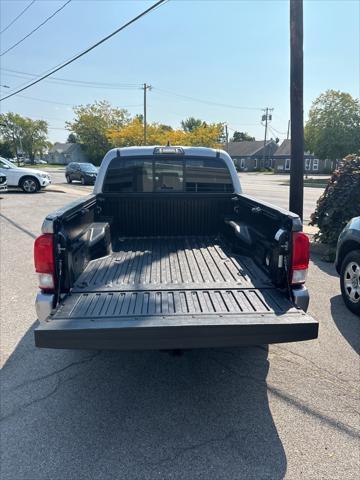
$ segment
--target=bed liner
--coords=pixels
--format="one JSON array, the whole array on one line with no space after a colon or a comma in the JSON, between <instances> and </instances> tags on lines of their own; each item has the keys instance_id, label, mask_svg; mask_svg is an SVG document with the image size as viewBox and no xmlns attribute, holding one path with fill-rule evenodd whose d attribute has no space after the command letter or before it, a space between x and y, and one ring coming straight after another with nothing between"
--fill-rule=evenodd
<instances>
[{"instance_id":1,"label":"bed liner","mask_svg":"<svg viewBox=\"0 0 360 480\"><path fill-rule=\"evenodd\" d=\"M76 282L71 292L60 304L50 321L36 329L35 336L37 346L56 348L94 348L132 350L144 349L199 348L218 346L230 346L303 340L316 338L318 325L312 318L294 307L291 301L271 283L263 272L250 258L234 252L222 237L183 237L123 238L115 241L111 255L91 261Z\"/></svg>"}]
</instances>

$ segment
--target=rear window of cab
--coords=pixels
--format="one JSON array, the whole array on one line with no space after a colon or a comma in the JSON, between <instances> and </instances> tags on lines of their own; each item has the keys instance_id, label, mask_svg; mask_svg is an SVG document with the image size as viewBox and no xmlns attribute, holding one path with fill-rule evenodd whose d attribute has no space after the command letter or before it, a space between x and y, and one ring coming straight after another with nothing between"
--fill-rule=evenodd
<instances>
[{"instance_id":1,"label":"rear window of cab","mask_svg":"<svg viewBox=\"0 0 360 480\"><path fill-rule=\"evenodd\" d=\"M142 158L126 157L117 157L111 160L107 170L103 186L103 193L165 193L176 192L221 193L233 193L234 189L230 173L224 161L220 158L194 157L182 158L155 156Z\"/></svg>"}]
</instances>

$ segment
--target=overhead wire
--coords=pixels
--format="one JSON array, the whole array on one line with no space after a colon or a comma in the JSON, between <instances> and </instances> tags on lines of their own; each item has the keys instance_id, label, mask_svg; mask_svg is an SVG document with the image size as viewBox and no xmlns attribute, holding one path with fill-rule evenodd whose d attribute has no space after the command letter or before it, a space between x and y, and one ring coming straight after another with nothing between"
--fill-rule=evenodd
<instances>
[{"instance_id":1,"label":"overhead wire","mask_svg":"<svg viewBox=\"0 0 360 480\"><path fill-rule=\"evenodd\" d=\"M27 10L34 4L36 0L33 0L10 22L4 29L0 31L0 35L2 34L12 26Z\"/></svg>"},{"instance_id":2,"label":"overhead wire","mask_svg":"<svg viewBox=\"0 0 360 480\"><path fill-rule=\"evenodd\" d=\"M12 50L24 41L34 33L38 30L55 16L69 4L72 0L67 0L61 7L54 12L36 27L21 39L11 46L4 51L0 53L0 57L4 55Z\"/></svg>"},{"instance_id":3,"label":"overhead wire","mask_svg":"<svg viewBox=\"0 0 360 480\"><path fill-rule=\"evenodd\" d=\"M20 88L14 92L10 93L4 97L0 98L0 101L6 100L39 83L70 64L77 60L108 40L140 19L152 11L165 4L169 0L160 0L124 24L108 35L89 47L65 62L53 68L45 74L28 84Z\"/></svg>"},{"instance_id":4,"label":"overhead wire","mask_svg":"<svg viewBox=\"0 0 360 480\"><path fill-rule=\"evenodd\" d=\"M100 82L96 82L85 80L79 80L57 77L54 77L45 79L46 82L50 82L64 85L72 85L86 87L108 88L119 89L123 88L126 89L136 89L141 88L142 84L130 83L118 83ZM19 78L24 78L28 77L35 78L41 77L41 75L33 74L26 72L19 71L2 68L0 68L1 71L5 73L5 75L13 76Z\"/></svg>"},{"instance_id":5,"label":"overhead wire","mask_svg":"<svg viewBox=\"0 0 360 480\"><path fill-rule=\"evenodd\" d=\"M251 110L257 110L255 111L263 110L259 107L253 107L233 105L210 101L210 100L201 99L194 97L186 95L180 94L166 90L155 87L154 86L152 90L156 93L163 93L168 95L177 97L185 99L185 100L194 101L205 104L234 109Z\"/></svg>"}]
</instances>

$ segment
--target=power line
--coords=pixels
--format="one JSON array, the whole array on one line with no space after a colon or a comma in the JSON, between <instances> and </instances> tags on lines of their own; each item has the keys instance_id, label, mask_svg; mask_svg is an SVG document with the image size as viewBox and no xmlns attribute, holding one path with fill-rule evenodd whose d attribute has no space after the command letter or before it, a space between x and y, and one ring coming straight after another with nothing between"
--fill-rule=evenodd
<instances>
[{"instance_id":1,"label":"power line","mask_svg":"<svg viewBox=\"0 0 360 480\"><path fill-rule=\"evenodd\" d=\"M153 90L157 93L164 93L173 96L185 99L186 100L195 101L201 103L222 107L235 109L250 110L258 110L256 111L262 110L261 108L257 107L253 107L239 106L220 103L202 99L197 98L181 94L176 93L154 87L153 86Z\"/></svg>"},{"instance_id":2,"label":"power line","mask_svg":"<svg viewBox=\"0 0 360 480\"><path fill-rule=\"evenodd\" d=\"M97 89L116 90L137 90L141 88L141 84L119 84L109 85L103 84L105 85L98 84L100 85L90 83L72 82L58 81L50 82L57 85L76 87L87 88ZM9 74L16 77L25 78L15 74ZM36 76L39 77L41 76Z\"/></svg>"},{"instance_id":3,"label":"power line","mask_svg":"<svg viewBox=\"0 0 360 480\"><path fill-rule=\"evenodd\" d=\"M17 96L25 99L37 101L46 103L59 105L73 107L73 105L71 104L60 102L55 101L51 100L37 98L35 97L31 97L23 95L19 95Z\"/></svg>"},{"instance_id":4,"label":"power line","mask_svg":"<svg viewBox=\"0 0 360 480\"><path fill-rule=\"evenodd\" d=\"M31 31L25 36L6 50L0 54L1 57L13 49L20 44L38 30L50 20L58 13L66 7L71 1L72 0L67 0L61 7L48 17L41 23L35 28Z\"/></svg>"},{"instance_id":5,"label":"power line","mask_svg":"<svg viewBox=\"0 0 360 480\"><path fill-rule=\"evenodd\" d=\"M18 97L35 101L37 101L52 104L61 105L70 107L74 108L74 104L70 104L51 100L33 97L22 95L18 95ZM131 104L127 105L119 105L116 107L121 108L125 108L140 107L143 105L141 104Z\"/></svg>"},{"instance_id":6,"label":"power line","mask_svg":"<svg viewBox=\"0 0 360 480\"><path fill-rule=\"evenodd\" d=\"M36 0L34 0L30 2L30 4L25 7L10 23L1 31L0 30L0 34L2 34L16 22L30 7L34 4Z\"/></svg>"},{"instance_id":7,"label":"power line","mask_svg":"<svg viewBox=\"0 0 360 480\"><path fill-rule=\"evenodd\" d=\"M25 90L47 78L58 71L77 60L91 51L103 43L111 38L115 35L128 27L150 12L163 4L167 2L167 0L159 0L159 1L117 29L113 32L94 44L78 54L76 56L56 67L47 73L43 75L29 84L4 97L0 98L0 102L1 101L5 100Z\"/></svg>"},{"instance_id":8,"label":"power line","mask_svg":"<svg viewBox=\"0 0 360 480\"><path fill-rule=\"evenodd\" d=\"M277 133L282 135L286 135L288 133L286 132L282 132L276 129L275 127L271 126L271 129L275 131Z\"/></svg>"},{"instance_id":9,"label":"power line","mask_svg":"<svg viewBox=\"0 0 360 480\"><path fill-rule=\"evenodd\" d=\"M137 89L142 88L142 84L128 83L115 83L99 82L95 82L83 80L79 80L57 77L53 77L45 80L45 81L64 85L72 85L84 87L108 88L119 89L123 88L126 89ZM26 72L0 68L1 71L5 72L5 75L13 76L18 78L22 78L31 77L31 79L41 77L41 75L33 74Z\"/></svg>"}]
</instances>

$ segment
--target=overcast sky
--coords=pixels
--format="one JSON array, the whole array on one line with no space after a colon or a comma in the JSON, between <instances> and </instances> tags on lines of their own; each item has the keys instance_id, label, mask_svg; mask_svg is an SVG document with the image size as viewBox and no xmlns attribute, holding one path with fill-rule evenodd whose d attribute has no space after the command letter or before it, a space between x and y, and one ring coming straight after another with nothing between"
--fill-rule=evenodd
<instances>
[{"instance_id":1,"label":"overcast sky","mask_svg":"<svg viewBox=\"0 0 360 480\"><path fill-rule=\"evenodd\" d=\"M72 106L105 99L117 106L126 106L131 114L142 113L142 90L136 86L146 82L154 87L148 95L148 122L155 121L178 127L184 117L195 116L210 122L228 122L231 134L233 129L249 132L259 139L263 137L264 128L261 124L261 108L274 107L271 136L285 138L289 113L289 4L287 0L241 1L206 1L172 0L54 76L61 78L111 84L135 84L130 88L110 88L97 85L83 86L45 81L10 99L0 103L1 112L12 111L33 118L44 118L50 125L49 135L51 141L64 141L69 133L64 130L64 121L72 119ZM8 85L10 89L1 87L1 97L27 82L30 77L18 72L41 74L92 44L149 6L153 2L135 1L101 1L73 0L47 23L17 47L0 57L1 85ZM359 98L359 46L360 2L356 0L308 0L304 2L305 114L316 96L327 89L339 89ZM0 35L0 51L4 52L64 4L66 0L37 0L13 25ZM31 2L30 0L0 0L1 31ZM181 96L194 97L193 101Z\"/></svg>"}]
</instances>

